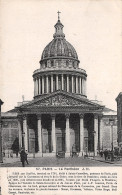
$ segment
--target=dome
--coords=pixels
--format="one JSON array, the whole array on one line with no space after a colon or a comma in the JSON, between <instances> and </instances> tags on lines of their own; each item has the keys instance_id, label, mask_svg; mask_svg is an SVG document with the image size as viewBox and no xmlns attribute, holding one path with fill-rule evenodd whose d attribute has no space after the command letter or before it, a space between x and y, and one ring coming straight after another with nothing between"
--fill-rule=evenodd
<instances>
[{"instance_id":1,"label":"dome","mask_svg":"<svg viewBox=\"0 0 122 195\"><path fill-rule=\"evenodd\" d=\"M41 59L42 60L46 58L55 57L55 58L58 57L73 58L77 59L78 61L78 57L76 51L72 45L67 41L65 40L67 39L58 38L54 38L45 48L43 51Z\"/></svg>"},{"instance_id":2,"label":"dome","mask_svg":"<svg viewBox=\"0 0 122 195\"><path fill-rule=\"evenodd\" d=\"M78 60L78 56L75 49L74 48L67 40L66 42L65 35L63 32L63 27L64 27L60 21L59 19L54 27L55 27L55 32L53 36L54 38L44 49L42 53L41 60L43 60L51 58L68 58L76 60Z\"/></svg>"},{"instance_id":3,"label":"dome","mask_svg":"<svg viewBox=\"0 0 122 195\"><path fill-rule=\"evenodd\" d=\"M85 88L87 75L85 71L79 67L80 60L79 62L78 56L75 49L74 48L65 38L65 34L63 32L63 25L60 21L60 19L58 15L58 20L54 27L55 27L55 32L53 35L53 39L44 49L42 53L41 60L39 61L40 65L40 68L35 71L34 72L33 76L34 80L34 98L38 98L54 92L56 93L59 91L64 91L72 94L76 94L78 97L81 96L86 98L86 86ZM58 14L60 13L58 10ZM54 103L56 106L55 102Z\"/></svg>"}]
</instances>

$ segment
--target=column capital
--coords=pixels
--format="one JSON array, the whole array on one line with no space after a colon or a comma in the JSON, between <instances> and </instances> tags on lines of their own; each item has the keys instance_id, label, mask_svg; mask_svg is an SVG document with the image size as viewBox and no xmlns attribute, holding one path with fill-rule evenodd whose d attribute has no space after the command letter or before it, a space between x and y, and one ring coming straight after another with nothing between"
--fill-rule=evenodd
<instances>
[{"instance_id":1,"label":"column capital","mask_svg":"<svg viewBox=\"0 0 122 195\"><path fill-rule=\"evenodd\" d=\"M51 118L54 119L55 119L56 114L55 116L55 114L51 114Z\"/></svg>"},{"instance_id":2,"label":"column capital","mask_svg":"<svg viewBox=\"0 0 122 195\"><path fill-rule=\"evenodd\" d=\"M70 115L70 113L66 113L65 115L66 119L69 119Z\"/></svg>"},{"instance_id":3,"label":"column capital","mask_svg":"<svg viewBox=\"0 0 122 195\"><path fill-rule=\"evenodd\" d=\"M103 114L99 114L98 116L100 120L103 118Z\"/></svg>"},{"instance_id":4,"label":"column capital","mask_svg":"<svg viewBox=\"0 0 122 195\"><path fill-rule=\"evenodd\" d=\"M84 117L84 113L79 113L80 120L81 119L85 118Z\"/></svg>"},{"instance_id":5,"label":"column capital","mask_svg":"<svg viewBox=\"0 0 122 195\"><path fill-rule=\"evenodd\" d=\"M22 116L23 120L26 120L27 118L27 114L23 114Z\"/></svg>"},{"instance_id":6,"label":"column capital","mask_svg":"<svg viewBox=\"0 0 122 195\"><path fill-rule=\"evenodd\" d=\"M41 120L41 114L37 114L37 120Z\"/></svg>"},{"instance_id":7,"label":"column capital","mask_svg":"<svg viewBox=\"0 0 122 195\"><path fill-rule=\"evenodd\" d=\"M17 118L19 122L21 122L23 118L22 115L18 115Z\"/></svg>"},{"instance_id":8,"label":"column capital","mask_svg":"<svg viewBox=\"0 0 122 195\"><path fill-rule=\"evenodd\" d=\"M98 114L96 113L94 113L94 119L98 119Z\"/></svg>"}]
</instances>

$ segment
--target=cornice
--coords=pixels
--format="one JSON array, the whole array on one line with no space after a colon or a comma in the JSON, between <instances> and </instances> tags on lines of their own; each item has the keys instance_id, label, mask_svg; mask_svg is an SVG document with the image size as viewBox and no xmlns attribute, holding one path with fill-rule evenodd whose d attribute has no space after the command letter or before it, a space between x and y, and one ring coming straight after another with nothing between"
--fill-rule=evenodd
<instances>
[{"instance_id":1,"label":"cornice","mask_svg":"<svg viewBox=\"0 0 122 195\"><path fill-rule=\"evenodd\" d=\"M66 68L60 68L62 69L58 68L53 69L55 68L47 68L45 69L39 69L35 70L32 76L33 76L34 79L37 75L38 76L46 75L59 74L59 75L64 74L75 75L84 76L85 79L87 76L86 71L83 69L78 68L76 69L70 68L72 69Z\"/></svg>"},{"instance_id":2,"label":"cornice","mask_svg":"<svg viewBox=\"0 0 122 195\"><path fill-rule=\"evenodd\" d=\"M52 57L48 57L40 60L39 62L40 64L44 61L55 59L60 59L58 60L62 59L65 59L77 61L79 64L80 62L78 59L68 56L67 57L63 56L54 56Z\"/></svg>"}]
</instances>

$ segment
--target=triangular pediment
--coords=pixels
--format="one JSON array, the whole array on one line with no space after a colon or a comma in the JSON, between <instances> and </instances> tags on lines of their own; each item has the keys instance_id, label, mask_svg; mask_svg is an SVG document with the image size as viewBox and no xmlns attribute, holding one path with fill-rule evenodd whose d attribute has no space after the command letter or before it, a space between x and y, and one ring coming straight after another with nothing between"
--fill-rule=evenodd
<instances>
[{"instance_id":1,"label":"triangular pediment","mask_svg":"<svg viewBox=\"0 0 122 195\"><path fill-rule=\"evenodd\" d=\"M62 94L60 94L47 98L43 99L45 100L40 101L37 103L36 104L36 105L49 106L78 106L79 104L83 106L84 105L83 101L82 103L78 100L70 97L66 97L66 96Z\"/></svg>"},{"instance_id":2,"label":"triangular pediment","mask_svg":"<svg viewBox=\"0 0 122 195\"><path fill-rule=\"evenodd\" d=\"M78 97L66 92L67 93L63 92L56 92L58 93L53 93L44 97L42 97L38 99L34 100L28 104L23 106L25 108L39 108L47 106L50 107L74 107L91 108L96 108L98 109L102 107L98 104L96 104L90 101L86 98L80 97Z\"/></svg>"}]
</instances>

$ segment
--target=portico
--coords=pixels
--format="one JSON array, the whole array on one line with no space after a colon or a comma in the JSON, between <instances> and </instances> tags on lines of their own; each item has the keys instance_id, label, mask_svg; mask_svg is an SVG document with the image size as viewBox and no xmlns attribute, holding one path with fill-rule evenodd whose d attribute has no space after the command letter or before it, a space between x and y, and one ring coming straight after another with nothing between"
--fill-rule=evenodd
<instances>
[{"instance_id":1,"label":"portico","mask_svg":"<svg viewBox=\"0 0 122 195\"><path fill-rule=\"evenodd\" d=\"M67 157L71 155L72 149L73 144L75 144L80 156L84 155L86 151L93 153L96 155L99 148L98 142L100 139L98 135L100 135L100 125L101 115L100 115L102 107L97 106L93 103L88 102L82 100L82 107L80 99L73 99L65 92L65 96L63 92L59 91L56 95L51 95L45 99L41 100L35 100L27 105L21 106L21 110L18 114L19 118L21 118L20 130L19 137L21 147L23 145L28 152L32 153L33 149L40 157L43 154L51 153L51 155L55 156L57 152L61 151L65 152L65 156ZM94 108L93 111L86 111L86 107L90 109ZM44 110L45 103L47 105ZM21 135L24 135L23 139L22 139ZM73 101L75 104L77 105L73 105ZM96 112L95 110L96 106ZM67 94L67 98L66 95ZM23 140L23 144L22 141Z\"/></svg>"}]
</instances>

